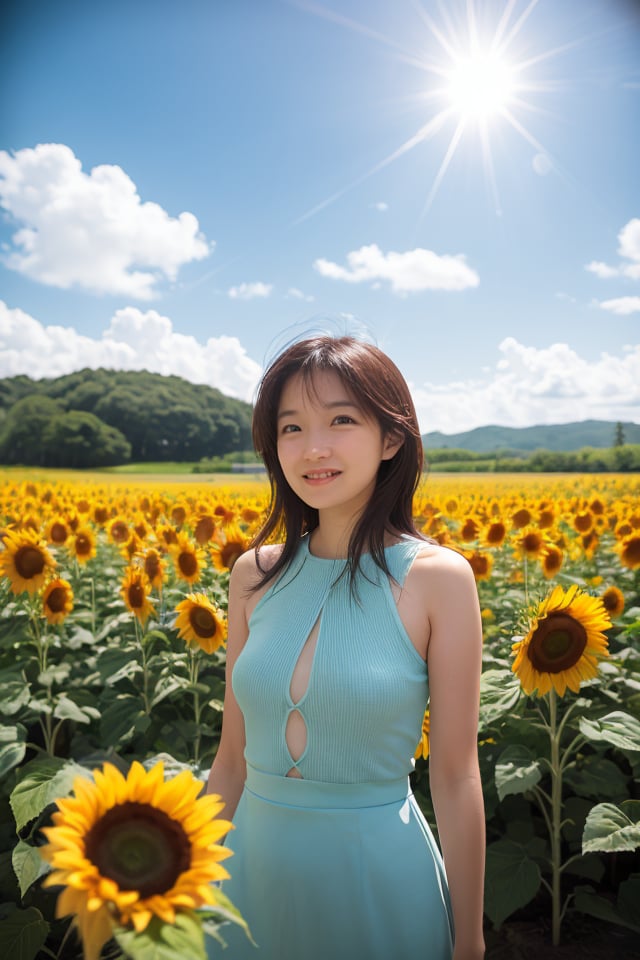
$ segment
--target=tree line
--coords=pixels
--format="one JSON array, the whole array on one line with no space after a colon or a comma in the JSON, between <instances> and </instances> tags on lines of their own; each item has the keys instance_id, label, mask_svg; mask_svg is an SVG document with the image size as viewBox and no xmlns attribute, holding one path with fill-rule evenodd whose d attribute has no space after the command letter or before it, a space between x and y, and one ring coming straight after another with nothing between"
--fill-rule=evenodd
<instances>
[{"instance_id":1,"label":"tree line","mask_svg":"<svg viewBox=\"0 0 640 960\"><path fill-rule=\"evenodd\" d=\"M181 378L140 371L83 370L57 378L34 380L24 375L0 380L0 463L48 467L82 468L108 466L130 462L198 461L205 458L251 449L251 405L229 397L212 387L190 383Z\"/></svg>"}]
</instances>

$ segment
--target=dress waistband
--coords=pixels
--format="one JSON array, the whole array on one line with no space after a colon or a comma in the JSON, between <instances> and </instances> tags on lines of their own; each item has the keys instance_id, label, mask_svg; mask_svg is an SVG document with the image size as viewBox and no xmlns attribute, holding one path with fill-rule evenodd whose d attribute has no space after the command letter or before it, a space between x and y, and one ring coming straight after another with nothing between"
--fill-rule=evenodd
<instances>
[{"instance_id":1,"label":"dress waistband","mask_svg":"<svg viewBox=\"0 0 640 960\"><path fill-rule=\"evenodd\" d=\"M358 783L336 783L310 780L264 773L247 764L247 774L245 789L250 793L268 801L298 807L352 808L378 806L404 800L411 794L408 778Z\"/></svg>"}]
</instances>

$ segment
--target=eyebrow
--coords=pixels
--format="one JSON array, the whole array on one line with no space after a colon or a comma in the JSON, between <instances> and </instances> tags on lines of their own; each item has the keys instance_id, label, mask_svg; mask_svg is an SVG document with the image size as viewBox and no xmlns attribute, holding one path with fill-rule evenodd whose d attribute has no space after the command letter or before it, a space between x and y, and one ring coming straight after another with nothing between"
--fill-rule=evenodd
<instances>
[{"instance_id":1,"label":"eyebrow","mask_svg":"<svg viewBox=\"0 0 640 960\"><path fill-rule=\"evenodd\" d=\"M359 409L359 406L355 402L344 399L346 400L337 400L321 405L323 409L348 408ZM279 420L283 418L295 416L299 416L299 411L292 409L284 410L279 413L277 419Z\"/></svg>"}]
</instances>

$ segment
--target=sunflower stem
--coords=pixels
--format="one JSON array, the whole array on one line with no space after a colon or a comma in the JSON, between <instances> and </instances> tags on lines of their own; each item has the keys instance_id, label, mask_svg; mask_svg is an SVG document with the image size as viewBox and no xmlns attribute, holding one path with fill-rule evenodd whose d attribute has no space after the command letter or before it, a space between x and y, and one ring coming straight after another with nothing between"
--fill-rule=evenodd
<instances>
[{"instance_id":1,"label":"sunflower stem","mask_svg":"<svg viewBox=\"0 0 640 960\"><path fill-rule=\"evenodd\" d=\"M136 637L141 653L142 666L143 670L143 687L142 691L145 714L149 717L151 709L148 694L149 678L146 651L142 629L137 617L134 615L134 622Z\"/></svg>"},{"instance_id":2,"label":"sunflower stem","mask_svg":"<svg viewBox=\"0 0 640 960\"><path fill-rule=\"evenodd\" d=\"M523 558L524 578L525 604L528 608L529 604L528 577L528 559L525 551Z\"/></svg>"},{"instance_id":3,"label":"sunflower stem","mask_svg":"<svg viewBox=\"0 0 640 960\"><path fill-rule=\"evenodd\" d=\"M196 727L196 731L194 745L194 755L193 762L196 767L199 765L200 758L201 732L200 724L201 706L199 693L196 689L194 692L194 715ZM199 653L190 646L189 648L190 666L190 681L194 686L198 683L199 667Z\"/></svg>"},{"instance_id":4,"label":"sunflower stem","mask_svg":"<svg viewBox=\"0 0 640 960\"><path fill-rule=\"evenodd\" d=\"M90 577L91 595L91 612L92 634L95 639L96 633L96 614L95 591L95 582L94 577Z\"/></svg>"},{"instance_id":5,"label":"sunflower stem","mask_svg":"<svg viewBox=\"0 0 640 960\"><path fill-rule=\"evenodd\" d=\"M581 734L577 734L563 753L560 762L560 767L563 772L567 766L571 755L575 750L578 744L586 742L586 738Z\"/></svg>"},{"instance_id":6,"label":"sunflower stem","mask_svg":"<svg viewBox=\"0 0 640 960\"><path fill-rule=\"evenodd\" d=\"M557 702L555 688L552 687L548 695L550 727L551 773L551 827L552 909L552 946L559 946L560 939L561 913L560 890L561 872L561 824L562 802L562 769L560 763L560 757L559 738L557 726Z\"/></svg>"}]
</instances>

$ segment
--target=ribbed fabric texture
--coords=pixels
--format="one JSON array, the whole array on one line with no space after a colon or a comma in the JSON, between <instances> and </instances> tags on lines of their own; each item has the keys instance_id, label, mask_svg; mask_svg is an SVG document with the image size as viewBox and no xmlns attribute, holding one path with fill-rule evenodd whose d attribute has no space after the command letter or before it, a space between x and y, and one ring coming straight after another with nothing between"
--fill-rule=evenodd
<instances>
[{"instance_id":1,"label":"ribbed fabric texture","mask_svg":"<svg viewBox=\"0 0 640 960\"><path fill-rule=\"evenodd\" d=\"M284 776L294 765L305 779L338 783L357 783L406 777L412 768L411 761L419 738L428 692L427 667L403 628L387 576L365 554L357 582L357 602L352 595L348 576L339 577L346 562L321 559L311 555L306 536L288 569L261 599L252 614L248 639L233 671L233 689L245 719L247 762L261 772ZM295 706L289 694L292 676L305 642L319 617L320 625L308 686L300 701ZM406 538L384 551L393 578L402 586L410 565L425 541ZM307 734L306 749L296 762L288 751L285 732L291 710L298 709L305 721Z\"/></svg>"}]
</instances>

